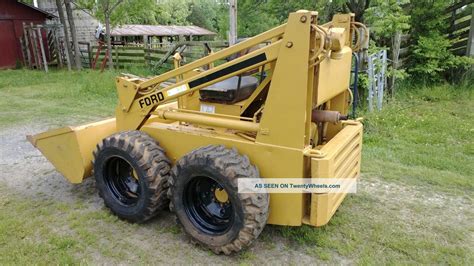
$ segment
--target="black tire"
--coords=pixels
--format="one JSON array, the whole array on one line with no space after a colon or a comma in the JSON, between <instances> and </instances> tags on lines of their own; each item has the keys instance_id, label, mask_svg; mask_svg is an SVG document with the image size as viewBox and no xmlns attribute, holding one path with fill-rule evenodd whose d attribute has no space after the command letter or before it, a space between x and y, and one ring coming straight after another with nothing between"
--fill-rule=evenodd
<instances>
[{"instance_id":1,"label":"black tire","mask_svg":"<svg viewBox=\"0 0 474 266\"><path fill-rule=\"evenodd\" d=\"M164 209L170 204L166 194L168 187L167 182L170 171L170 162L164 151L155 140L145 133L140 131L127 131L112 135L104 139L98 144L94 153L94 173L99 194L105 204L114 214L123 219L133 222L141 223L156 215L158 211Z\"/></svg>"},{"instance_id":2,"label":"black tire","mask_svg":"<svg viewBox=\"0 0 474 266\"><path fill-rule=\"evenodd\" d=\"M190 235L193 240L210 249L217 254L222 253L228 254L239 251L248 246L258 237L266 224L269 212L269 194L260 194L238 193L237 178L260 178L257 168L250 164L248 157L240 155L235 149L227 149L223 146L210 145L195 150L182 157L172 169L170 177L168 196L171 200L170 209L175 212L176 216L186 233ZM226 193L227 197L218 196L217 189L221 193L223 188Z\"/></svg>"}]
</instances>

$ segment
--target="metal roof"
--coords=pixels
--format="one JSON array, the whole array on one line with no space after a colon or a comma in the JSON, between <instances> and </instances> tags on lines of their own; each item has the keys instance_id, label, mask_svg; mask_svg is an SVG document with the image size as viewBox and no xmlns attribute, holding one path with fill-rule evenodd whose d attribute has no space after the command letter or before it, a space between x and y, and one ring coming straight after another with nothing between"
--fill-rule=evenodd
<instances>
[{"instance_id":1,"label":"metal roof","mask_svg":"<svg viewBox=\"0 0 474 266\"><path fill-rule=\"evenodd\" d=\"M140 36L144 35L153 36L197 36L212 35L216 35L216 33L200 27L196 26L178 26L156 25L124 25L113 28L111 34L113 36Z\"/></svg>"},{"instance_id":2,"label":"metal roof","mask_svg":"<svg viewBox=\"0 0 474 266\"><path fill-rule=\"evenodd\" d=\"M46 11L29 4L25 3L26 2L17 1L18 4L21 4L32 9L44 14L48 19L57 18L57 16L48 12L46 12Z\"/></svg>"}]
</instances>

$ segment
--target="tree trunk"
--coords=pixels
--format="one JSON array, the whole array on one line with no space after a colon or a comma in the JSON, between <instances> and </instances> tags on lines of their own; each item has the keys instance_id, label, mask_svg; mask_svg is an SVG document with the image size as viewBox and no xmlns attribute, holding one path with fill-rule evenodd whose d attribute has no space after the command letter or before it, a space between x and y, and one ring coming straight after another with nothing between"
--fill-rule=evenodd
<instances>
[{"instance_id":1,"label":"tree trunk","mask_svg":"<svg viewBox=\"0 0 474 266\"><path fill-rule=\"evenodd\" d=\"M346 6L351 12L355 14L355 20L360 22L364 22L364 14L367 8L368 9L370 6L370 0L350 0L346 2Z\"/></svg>"},{"instance_id":2,"label":"tree trunk","mask_svg":"<svg viewBox=\"0 0 474 266\"><path fill-rule=\"evenodd\" d=\"M61 0L56 0L56 4L58 11L59 16L61 24L63 25L63 29L65 38L65 45L64 43L65 49L67 51L65 51L68 68L68 70L71 70L71 68L72 52L69 45L70 44L69 39L69 35L67 30L66 19L65 21L64 11L62 5Z\"/></svg>"},{"instance_id":3,"label":"tree trunk","mask_svg":"<svg viewBox=\"0 0 474 266\"><path fill-rule=\"evenodd\" d=\"M230 4L229 9L229 46L236 44L237 40L237 14L237 0L230 0L229 3Z\"/></svg>"},{"instance_id":4,"label":"tree trunk","mask_svg":"<svg viewBox=\"0 0 474 266\"><path fill-rule=\"evenodd\" d=\"M399 67L400 45L401 47L401 32L397 31L392 39L392 71L396 71ZM392 75L390 79L390 85L389 92L391 96L394 96L396 87L396 79L395 74L394 76L392 72Z\"/></svg>"},{"instance_id":5,"label":"tree trunk","mask_svg":"<svg viewBox=\"0 0 474 266\"><path fill-rule=\"evenodd\" d=\"M71 0L65 0L65 5L71 34L73 43L74 53L74 58L76 69L79 70L81 69L81 62L79 46L78 45L77 34L74 21L72 8L71 5Z\"/></svg>"},{"instance_id":6,"label":"tree trunk","mask_svg":"<svg viewBox=\"0 0 474 266\"><path fill-rule=\"evenodd\" d=\"M106 53L108 53L108 62L109 70L113 70L113 61L111 52L112 50L111 39L110 32L111 34L110 25L110 14L108 13L105 14L106 31L107 49Z\"/></svg>"}]
</instances>

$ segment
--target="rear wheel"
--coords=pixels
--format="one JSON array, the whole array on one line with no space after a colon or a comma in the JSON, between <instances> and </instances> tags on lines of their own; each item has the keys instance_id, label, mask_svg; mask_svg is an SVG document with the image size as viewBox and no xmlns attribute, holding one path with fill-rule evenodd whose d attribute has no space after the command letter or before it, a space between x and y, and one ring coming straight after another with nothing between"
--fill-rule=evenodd
<instances>
[{"instance_id":1,"label":"rear wheel","mask_svg":"<svg viewBox=\"0 0 474 266\"><path fill-rule=\"evenodd\" d=\"M230 254L248 246L256 239L265 226L268 216L269 199L268 194L260 194L238 193L237 184L237 178L259 178L258 170L251 165L248 158L239 154L235 149L231 150L224 147L212 145L197 149L182 157L173 168L170 178L170 187L168 194L171 200L170 207L175 213L184 230L197 242L209 248L216 253Z\"/></svg>"},{"instance_id":2,"label":"rear wheel","mask_svg":"<svg viewBox=\"0 0 474 266\"><path fill-rule=\"evenodd\" d=\"M103 199L106 206L115 214L119 217L132 222L143 222L156 215L159 210L166 208L169 202L166 195L167 185L167 181L170 170L170 162L166 156L164 150L157 144L155 140L145 133L138 131L128 131L115 134L104 139L98 144L94 154L94 173L99 194Z\"/></svg>"}]
</instances>

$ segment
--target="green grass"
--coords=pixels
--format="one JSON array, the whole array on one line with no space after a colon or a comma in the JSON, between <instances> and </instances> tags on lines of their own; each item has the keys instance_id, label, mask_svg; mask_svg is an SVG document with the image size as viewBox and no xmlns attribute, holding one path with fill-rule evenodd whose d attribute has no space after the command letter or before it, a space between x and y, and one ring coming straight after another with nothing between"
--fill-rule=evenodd
<instances>
[{"instance_id":1,"label":"green grass","mask_svg":"<svg viewBox=\"0 0 474 266\"><path fill-rule=\"evenodd\" d=\"M94 118L112 115L117 101L115 86L115 78L118 73L113 72L85 71L80 72L52 71L47 74L39 71L17 70L2 70L0 74L0 126L6 126L16 124L22 124L40 120L47 121L55 120L57 125L66 122L72 118L81 122Z\"/></svg>"},{"instance_id":2,"label":"green grass","mask_svg":"<svg viewBox=\"0 0 474 266\"><path fill-rule=\"evenodd\" d=\"M258 250L251 249L225 260L186 244L182 232L178 226L158 222L142 225L131 225L117 219L106 210L90 210L82 202L62 203L46 199L22 198L0 184L0 264L71 264L97 262L119 263L123 260L154 264L168 260L156 256L156 249L168 256L181 257L187 262L194 261L190 254L198 254L208 262L251 264L265 262L265 255L277 255L287 250L313 255L316 262L331 264L460 264L469 265L474 262L474 211L473 207L474 187L474 103L472 87L454 88L450 86L436 86L401 90L380 112L364 113L365 136L363 149L362 178L358 194L348 196L328 225L317 229L308 226L294 227L267 226L260 237ZM12 71L0 71L0 127L6 127L42 121L51 125L66 124L71 120L84 122L95 118L112 115L116 102L114 79L117 73L89 71L77 72L54 71L48 74L36 71L16 70ZM135 245L139 241L149 243L149 247ZM166 245L158 241L166 238ZM276 248L283 242L283 250Z\"/></svg>"},{"instance_id":3,"label":"green grass","mask_svg":"<svg viewBox=\"0 0 474 266\"><path fill-rule=\"evenodd\" d=\"M421 88L404 91L380 112L369 113L365 115L365 133L363 159L363 172L392 181L399 181L405 184L418 185L461 194L467 191L474 192L474 183L472 179L474 172L474 139L474 102L473 87L457 89L447 86L439 86L432 88Z\"/></svg>"},{"instance_id":4,"label":"green grass","mask_svg":"<svg viewBox=\"0 0 474 266\"><path fill-rule=\"evenodd\" d=\"M78 261L70 254L81 250L76 239L71 236L61 235L56 233L48 226L57 216L60 212L54 211L54 203L46 201L34 201L21 199L8 193L4 187L0 187L2 194L0 197L0 264L15 264L30 265L40 262L44 264L70 264Z\"/></svg>"},{"instance_id":5,"label":"green grass","mask_svg":"<svg viewBox=\"0 0 474 266\"><path fill-rule=\"evenodd\" d=\"M157 224L134 225L120 220L104 208L100 210L93 210L86 207L80 202L65 203L43 198L39 199L22 198L12 193L0 183L0 265L34 265L81 264L85 262L93 262L97 256L108 263L117 264L130 259L139 259L142 263L152 264L163 260L155 257L154 253L132 242L141 240L150 243L150 247L156 248L156 241L150 237L150 233L141 231L144 228L162 236L175 237L169 232L175 229L162 228ZM174 254L170 249L168 254Z\"/></svg>"},{"instance_id":6,"label":"green grass","mask_svg":"<svg viewBox=\"0 0 474 266\"><path fill-rule=\"evenodd\" d=\"M472 201L474 194L474 125L474 103L472 87L458 89L448 86L439 86L431 88L416 88L402 91L380 112L364 113L364 123L365 129L362 168L362 184L375 182L376 186L381 184L388 187L368 191L362 187L357 194L346 199L328 226L316 230L307 226L296 228L276 227L271 233L283 236L297 245L305 245L321 259L331 261L332 254L341 255L358 264L430 264L435 263L472 265L474 248L471 239L474 232ZM446 200L441 207L435 202L438 196Z\"/></svg>"}]
</instances>

